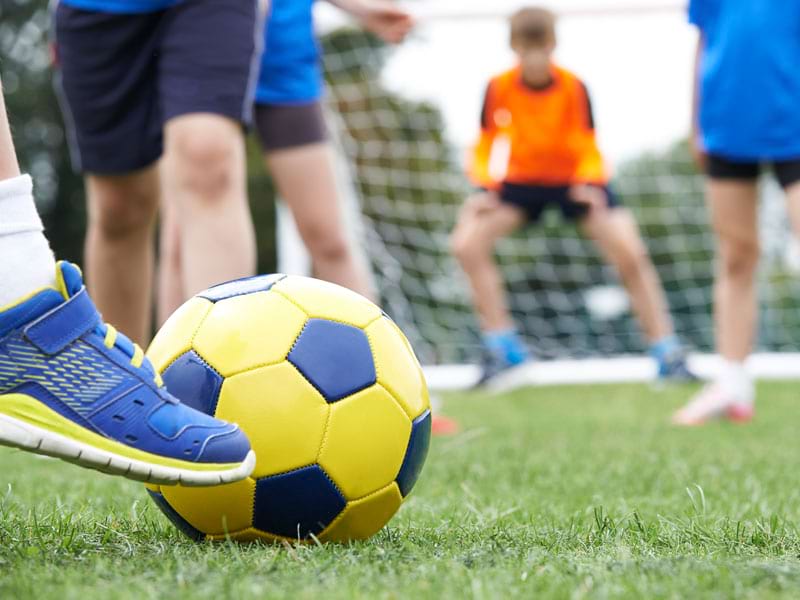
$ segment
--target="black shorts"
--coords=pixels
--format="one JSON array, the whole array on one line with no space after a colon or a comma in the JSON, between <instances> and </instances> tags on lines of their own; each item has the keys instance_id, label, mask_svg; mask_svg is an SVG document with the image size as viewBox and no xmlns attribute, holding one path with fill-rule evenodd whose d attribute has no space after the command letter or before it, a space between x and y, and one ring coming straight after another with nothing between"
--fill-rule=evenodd
<instances>
[{"instance_id":1,"label":"black shorts","mask_svg":"<svg viewBox=\"0 0 800 600\"><path fill-rule=\"evenodd\" d=\"M139 14L115 14L81 10L58 4L55 13L56 87L66 122L74 168L79 171L107 174L122 174L143 168L155 162L163 151L163 125L171 119L186 114L213 113L247 124L251 121L253 97L257 78L263 31L256 0L192 0L158 12Z\"/></svg>"},{"instance_id":2,"label":"black shorts","mask_svg":"<svg viewBox=\"0 0 800 600\"><path fill-rule=\"evenodd\" d=\"M756 162L744 162L734 161L715 154L709 154L706 158L706 173L711 179L726 180L738 180L753 181L759 177L762 167L762 163ZM770 164L781 187L785 189L800 181L800 158L792 160L771 162Z\"/></svg>"},{"instance_id":3,"label":"black shorts","mask_svg":"<svg viewBox=\"0 0 800 600\"><path fill-rule=\"evenodd\" d=\"M530 223L538 222L545 210L551 207L558 208L565 219L572 221L581 220L589 215L590 207L585 204L572 200L569 195L570 186L529 185L517 184L505 182L502 186L499 194L502 201L520 208L525 212ZM603 189L607 196L609 209L622 205L610 187L604 185Z\"/></svg>"},{"instance_id":4,"label":"black shorts","mask_svg":"<svg viewBox=\"0 0 800 600\"><path fill-rule=\"evenodd\" d=\"M322 107L318 101L306 104L292 105L256 104L255 109L255 125L258 136L264 150L269 151L282 150L324 142L329 137Z\"/></svg>"}]
</instances>

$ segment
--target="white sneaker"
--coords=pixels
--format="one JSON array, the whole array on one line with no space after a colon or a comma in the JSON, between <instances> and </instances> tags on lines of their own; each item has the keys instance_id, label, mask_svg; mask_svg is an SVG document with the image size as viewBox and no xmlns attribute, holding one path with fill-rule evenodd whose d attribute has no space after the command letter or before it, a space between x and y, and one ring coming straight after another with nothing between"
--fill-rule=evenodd
<instances>
[{"instance_id":1,"label":"white sneaker","mask_svg":"<svg viewBox=\"0 0 800 600\"><path fill-rule=\"evenodd\" d=\"M726 419L738 423L745 423L751 421L754 416L754 408L751 402L746 402L727 392L717 382L707 386L702 390L685 406L674 414L672 418L672 423L681 426L699 426L711 420Z\"/></svg>"}]
</instances>

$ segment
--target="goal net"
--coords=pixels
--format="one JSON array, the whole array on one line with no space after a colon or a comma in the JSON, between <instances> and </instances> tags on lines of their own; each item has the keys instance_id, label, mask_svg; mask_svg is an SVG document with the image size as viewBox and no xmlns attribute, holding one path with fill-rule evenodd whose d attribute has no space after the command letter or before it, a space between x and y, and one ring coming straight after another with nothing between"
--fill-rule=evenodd
<instances>
[{"instance_id":1,"label":"goal net","mask_svg":"<svg viewBox=\"0 0 800 600\"><path fill-rule=\"evenodd\" d=\"M463 167L465 151L477 132L483 89L490 76L513 64L507 47L506 10L476 12L435 1L408 5L424 7L416 34L400 48L388 48L354 27L329 25L323 39L329 104L336 141L347 160L352 195L363 216L361 240L385 308L408 335L424 364L458 364L476 362L480 352L480 337L464 275L448 251L448 238L458 211L470 189ZM613 186L622 203L634 212L664 285L678 334L689 348L706 353L713 349L712 296L714 243L704 202L703 182L691 162L685 138L689 117L694 36L680 6L644 6L624 9L599 9L591 2L592 10L565 10L560 19L558 61L579 74L587 84L594 102L601 146L614 166ZM522 334L544 358L579 358L642 353L646 346L615 273L603 264L593 246L555 214L497 245L497 256L507 283L513 315ZM800 330L798 252L787 228L782 196L772 182L765 180L760 208L764 257L760 274L761 320L758 347L767 352L795 350Z\"/></svg>"}]
</instances>

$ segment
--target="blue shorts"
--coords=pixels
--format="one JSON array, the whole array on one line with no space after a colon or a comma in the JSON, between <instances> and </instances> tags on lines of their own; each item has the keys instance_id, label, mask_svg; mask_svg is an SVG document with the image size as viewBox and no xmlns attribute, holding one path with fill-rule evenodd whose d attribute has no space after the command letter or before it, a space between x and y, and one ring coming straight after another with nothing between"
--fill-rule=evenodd
<instances>
[{"instance_id":1,"label":"blue shorts","mask_svg":"<svg viewBox=\"0 0 800 600\"><path fill-rule=\"evenodd\" d=\"M163 150L163 127L166 122L178 116L197 113L213 113L247 124L251 121L253 97L257 74L263 22L258 18L257 0L192 0L161 11L141 14L118 14L81 10L59 4L55 13L56 85L67 128L75 170L100 174L121 174L145 168L159 159Z\"/></svg>"},{"instance_id":2,"label":"blue shorts","mask_svg":"<svg viewBox=\"0 0 800 600\"><path fill-rule=\"evenodd\" d=\"M720 180L736 180L753 182L758 178L762 170L763 163L756 161L734 161L715 154L707 154L706 159L706 173L711 179ZM800 159L776 161L771 162L772 169L779 183L784 190L800 182Z\"/></svg>"},{"instance_id":3,"label":"blue shorts","mask_svg":"<svg viewBox=\"0 0 800 600\"><path fill-rule=\"evenodd\" d=\"M558 208L565 219L571 221L581 220L589 215L590 206L572 200L569 195L570 186L562 185L555 186L545 185L519 184L504 182L499 193L500 199L505 203L518 207L526 213L529 223L537 223L546 209L551 208ZM619 207L621 204L611 188L606 185L602 188L606 194L609 208Z\"/></svg>"}]
</instances>

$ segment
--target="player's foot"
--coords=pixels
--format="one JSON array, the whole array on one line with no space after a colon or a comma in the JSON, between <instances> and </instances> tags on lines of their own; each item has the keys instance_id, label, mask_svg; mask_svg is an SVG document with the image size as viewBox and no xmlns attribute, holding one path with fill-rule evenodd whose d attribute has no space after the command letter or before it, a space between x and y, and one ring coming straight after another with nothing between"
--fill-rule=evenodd
<instances>
[{"instance_id":1,"label":"player's foot","mask_svg":"<svg viewBox=\"0 0 800 600\"><path fill-rule=\"evenodd\" d=\"M715 383L709 385L698 393L687 405L674 414L672 420L673 424L681 426L698 426L713 420L727 419L733 422L744 423L751 421L754 416L754 408L751 402L746 402L725 391L721 384Z\"/></svg>"},{"instance_id":2,"label":"player's foot","mask_svg":"<svg viewBox=\"0 0 800 600\"><path fill-rule=\"evenodd\" d=\"M696 382L700 379L688 368L686 352L678 337L674 335L667 335L652 344L650 348L650 354L657 364L658 368L658 378L659 382L679 383Z\"/></svg>"},{"instance_id":3,"label":"player's foot","mask_svg":"<svg viewBox=\"0 0 800 600\"><path fill-rule=\"evenodd\" d=\"M442 415L438 415L434 414L432 418L432 427L431 431L434 436L443 436L454 435L460 431L460 426L455 420Z\"/></svg>"},{"instance_id":4,"label":"player's foot","mask_svg":"<svg viewBox=\"0 0 800 600\"><path fill-rule=\"evenodd\" d=\"M45 288L11 306L0 308L0 444L61 458L83 466L156 484L213 485L240 480L252 473L256 458L244 433L238 428L182 405L168 393L141 349L101 320L76 267L64 262L58 264L56 288Z\"/></svg>"},{"instance_id":5,"label":"player's foot","mask_svg":"<svg viewBox=\"0 0 800 600\"><path fill-rule=\"evenodd\" d=\"M680 353L659 362L658 367L658 377L659 381L671 383L687 383L696 382L701 379L689 368L685 354Z\"/></svg>"},{"instance_id":6,"label":"player's foot","mask_svg":"<svg viewBox=\"0 0 800 600\"><path fill-rule=\"evenodd\" d=\"M749 403L738 403L730 406L727 411L726 416L731 422L744 424L752 421L755 416L754 406Z\"/></svg>"},{"instance_id":7,"label":"player's foot","mask_svg":"<svg viewBox=\"0 0 800 600\"><path fill-rule=\"evenodd\" d=\"M473 389L489 390L496 392L509 391L530 383L527 375L530 365L534 362L531 358L518 363L514 363L487 352L481 364L480 376Z\"/></svg>"},{"instance_id":8,"label":"player's foot","mask_svg":"<svg viewBox=\"0 0 800 600\"><path fill-rule=\"evenodd\" d=\"M503 330L483 332L483 339L484 350L479 378L474 387L478 389L488 389L494 391L507 391L529 383L525 376L532 357L531 351L515 329L510 328Z\"/></svg>"}]
</instances>

